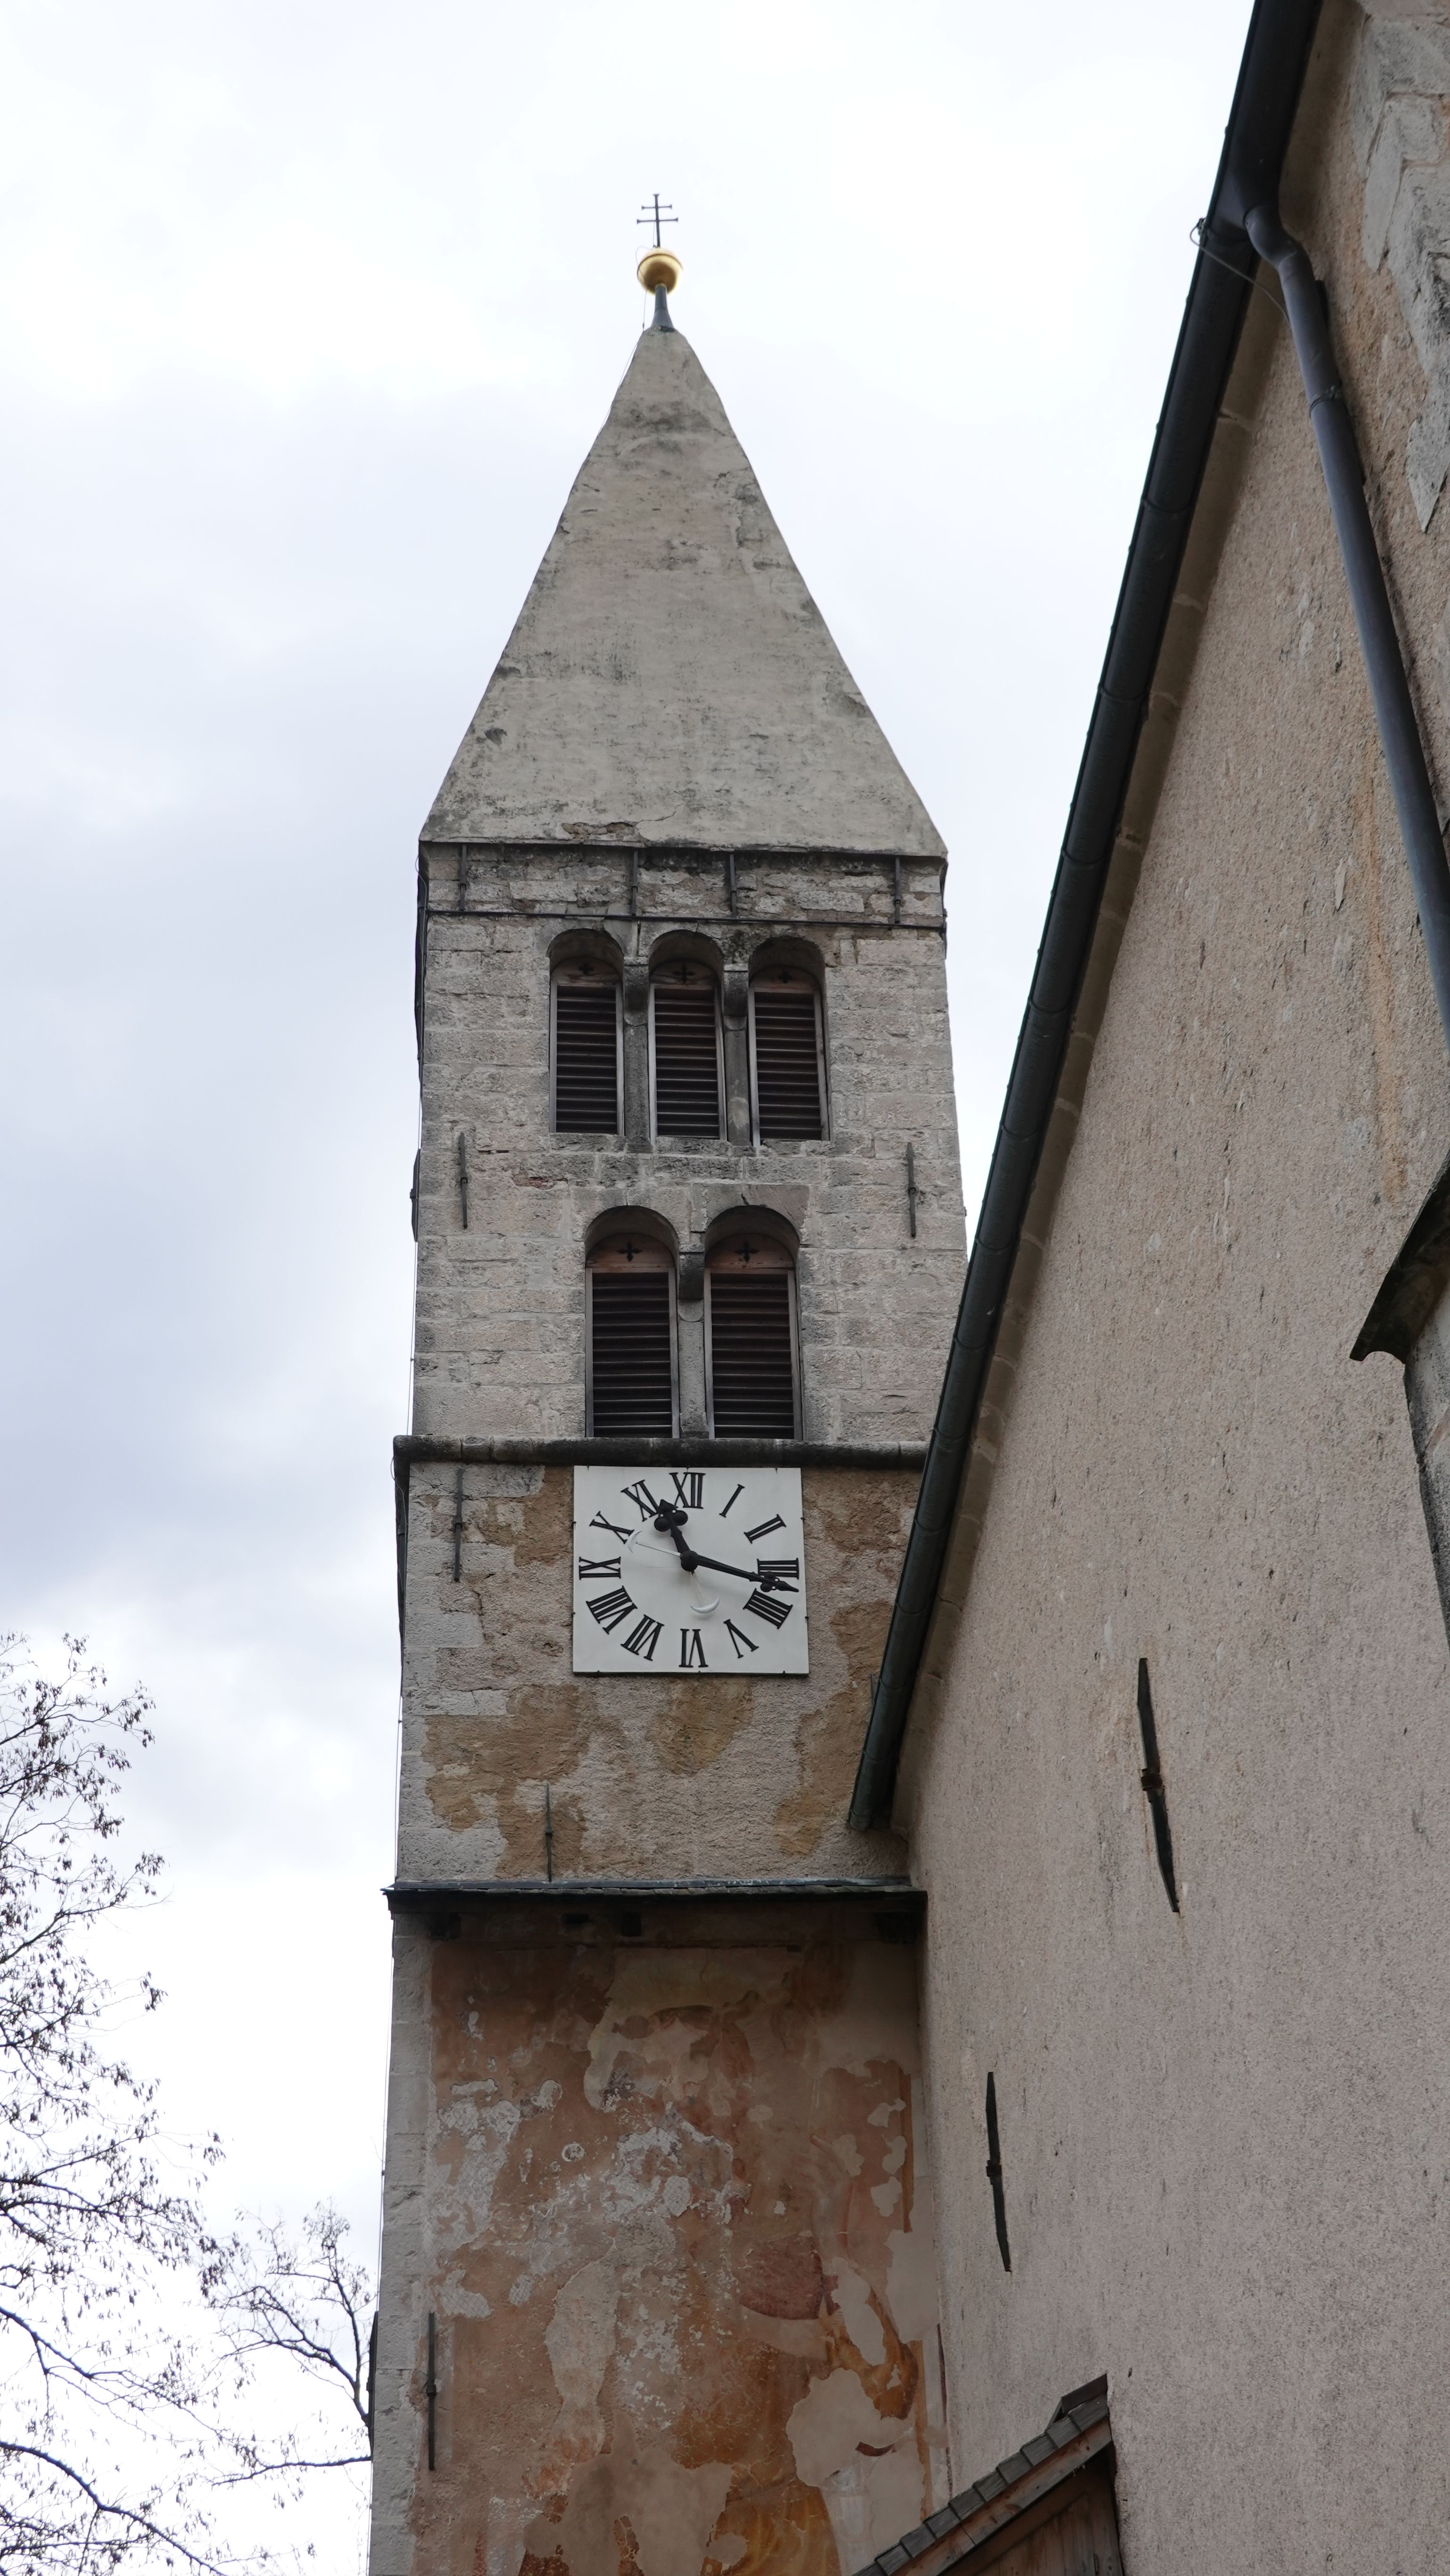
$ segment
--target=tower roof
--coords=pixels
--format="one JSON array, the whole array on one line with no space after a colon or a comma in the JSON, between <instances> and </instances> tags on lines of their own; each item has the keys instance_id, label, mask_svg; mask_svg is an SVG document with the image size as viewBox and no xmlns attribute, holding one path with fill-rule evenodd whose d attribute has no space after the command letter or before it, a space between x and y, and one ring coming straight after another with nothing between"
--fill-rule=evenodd
<instances>
[{"instance_id":1,"label":"tower roof","mask_svg":"<svg viewBox=\"0 0 1450 2576\"><path fill-rule=\"evenodd\" d=\"M426 823L424 839L482 843L614 840L645 845L806 848L940 857L945 847L852 678L783 541L712 384L678 330L646 329L572 492L515 627Z\"/></svg>"}]
</instances>

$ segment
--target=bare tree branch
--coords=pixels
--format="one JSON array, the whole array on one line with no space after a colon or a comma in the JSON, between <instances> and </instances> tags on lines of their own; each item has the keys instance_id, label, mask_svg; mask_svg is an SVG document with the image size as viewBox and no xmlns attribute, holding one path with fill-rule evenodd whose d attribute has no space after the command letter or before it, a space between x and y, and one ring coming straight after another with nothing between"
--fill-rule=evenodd
<instances>
[{"instance_id":1,"label":"bare tree branch","mask_svg":"<svg viewBox=\"0 0 1450 2576\"><path fill-rule=\"evenodd\" d=\"M9 2404L0 2449L0 2576L36 2576L62 2567L109 2572L129 2560L208 2571L220 2568L195 2482L196 2357L158 2322L156 2286L165 2276L211 2275L218 2251L194 2201L195 2182L218 2151L214 2139L189 2159L181 2190L159 2170L155 2090L103 2047L104 2021L120 2000L155 2010L160 1991L144 1976L122 1997L93 1969L83 1944L102 1922L153 1895L160 1862L150 1853L125 1867L112 1854L122 1821L117 1795L132 1753L149 1742L145 1693L108 1697L105 1679L71 1639L59 1677L39 1673L14 1638L0 1640L0 2365ZM135 2493L137 2466L153 2469L160 2426L174 2433L155 2492Z\"/></svg>"},{"instance_id":2,"label":"bare tree branch","mask_svg":"<svg viewBox=\"0 0 1450 2576\"><path fill-rule=\"evenodd\" d=\"M370 2327L375 2295L370 2274L344 2251L346 2225L334 2208L322 2203L304 2219L300 2242L281 2225L255 2221L220 2250L209 2295L225 2344L241 2369L263 2356L297 2365L324 2395L345 2396L354 2438L359 2424L368 2440L366 2453L336 2445L326 2458L303 2457L300 2433L289 2433L269 2458L254 2438L235 2434L232 2445L239 2464L225 2482L268 2476L289 2477L304 2469L364 2466L371 2452Z\"/></svg>"},{"instance_id":3,"label":"bare tree branch","mask_svg":"<svg viewBox=\"0 0 1450 2576\"><path fill-rule=\"evenodd\" d=\"M107 2049L105 2033L119 2003L155 2011L161 1992L147 1976L121 1992L94 1969L87 1945L106 1920L153 1898L161 1862L153 1853L122 1863L120 1791L132 1753L149 1742L145 1693L115 1697L72 1639L58 1678L37 1672L18 1640L0 1638L0 2378L8 2403L0 2445L0 2576L116 2576L166 2568L181 2576L226 2576L298 2560L297 2544L230 2546L213 2529L215 2498L260 2485L285 2507L317 2472L365 2468L370 2447L368 2369L372 2281L345 2249L346 2226L330 2206L313 2210L296 2241L281 2226L246 2221L223 2243L206 2226L196 2192L221 2150L213 2137L182 2156L159 2136L156 2090ZM252 2427L259 2421L287 2427L275 2440ZM297 2407L298 2374L313 2403Z\"/></svg>"}]
</instances>

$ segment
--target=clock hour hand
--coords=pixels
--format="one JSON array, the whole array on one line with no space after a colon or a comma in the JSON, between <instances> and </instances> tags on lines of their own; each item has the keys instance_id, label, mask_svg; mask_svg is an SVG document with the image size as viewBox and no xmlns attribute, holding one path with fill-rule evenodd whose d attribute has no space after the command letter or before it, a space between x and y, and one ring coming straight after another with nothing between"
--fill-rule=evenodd
<instances>
[{"instance_id":1,"label":"clock hour hand","mask_svg":"<svg viewBox=\"0 0 1450 2576\"><path fill-rule=\"evenodd\" d=\"M656 1530L667 1534L672 1540L685 1570L692 1573L699 1561L687 1546L683 1534L684 1513L669 1504L662 1504L654 1523Z\"/></svg>"}]
</instances>

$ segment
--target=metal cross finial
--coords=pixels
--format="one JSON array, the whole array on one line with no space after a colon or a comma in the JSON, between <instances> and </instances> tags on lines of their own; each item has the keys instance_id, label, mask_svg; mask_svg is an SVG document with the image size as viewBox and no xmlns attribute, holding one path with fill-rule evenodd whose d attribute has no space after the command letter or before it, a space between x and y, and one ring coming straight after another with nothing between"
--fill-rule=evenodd
<instances>
[{"instance_id":1,"label":"metal cross finial","mask_svg":"<svg viewBox=\"0 0 1450 2576\"><path fill-rule=\"evenodd\" d=\"M637 220L637 224L654 224L654 247L661 247L661 226L665 223L677 223L678 219L670 210L671 201L661 201L658 192L654 192L651 206L647 205Z\"/></svg>"}]
</instances>

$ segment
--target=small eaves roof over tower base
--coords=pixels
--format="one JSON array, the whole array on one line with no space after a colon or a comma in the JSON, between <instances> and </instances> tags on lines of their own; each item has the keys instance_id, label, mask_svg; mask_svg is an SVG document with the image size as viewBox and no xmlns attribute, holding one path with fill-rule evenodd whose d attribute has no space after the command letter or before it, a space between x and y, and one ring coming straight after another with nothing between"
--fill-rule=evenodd
<instances>
[{"instance_id":1,"label":"small eaves roof over tower base","mask_svg":"<svg viewBox=\"0 0 1450 2576\"><path fill-rule=\"evenodd\" d=\"M834 850L942 858L945 846L855 684L792 560L716 393L685 338L675 330L646 330L578 479L512 635L427 821L424 840L474 843L614 840L635 845Z\"/></svg>"}]
</instances>

